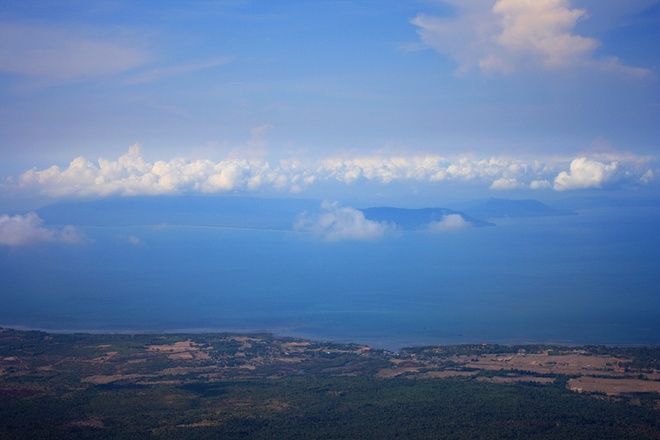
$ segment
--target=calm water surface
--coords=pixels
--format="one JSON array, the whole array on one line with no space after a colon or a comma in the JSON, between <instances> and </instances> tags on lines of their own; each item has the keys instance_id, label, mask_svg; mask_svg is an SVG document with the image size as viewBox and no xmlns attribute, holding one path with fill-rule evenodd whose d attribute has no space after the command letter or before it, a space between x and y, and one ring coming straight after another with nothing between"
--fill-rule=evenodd
<instances>
[{"instance_id":1,"label":"calm water surface","mask_svg":"<svg viewBox=\"0 0 660 440\"><path fill-rule=\"evenodd\" d=\"M394 349L407 345L488 342L493 343L543 342L574 344L660 344L660 209L653 208L629 210L588 210L577 216L497 221L498 226L441 233L407 232L372 242L325 242L309 233L200 227L168 227L82 228L89 243L73 246L53 245L16 249L0 249L0 326L65 331L139 331L268 330L277 334L363 343ZM139 238L142 244L131 244L130 239Z\"/></svg>"}]
</instances>

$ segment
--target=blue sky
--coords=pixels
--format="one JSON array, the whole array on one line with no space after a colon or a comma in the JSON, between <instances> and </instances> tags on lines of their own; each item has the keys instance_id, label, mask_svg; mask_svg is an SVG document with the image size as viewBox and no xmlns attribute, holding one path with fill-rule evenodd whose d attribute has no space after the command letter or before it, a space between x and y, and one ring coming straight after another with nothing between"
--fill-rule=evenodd
<instances>
[{"instance_id":1,"label":"blue sky","mask_svg":"<svg viewBox=\"0 0 660 440\"><path fill-rule=\"evenodd\" d=\"M646 343L657 325L658 209L660 198L660 0L418 0L249 1L7 0L0 2L0 288L2 324L65 328L133 328L170 329L230 322L284 328L305 321L322 338L383 332L446 342L448 335L472 334L477 342L500 334L504 340L577 341L589 334L593 343ZM498 226L481 228L468 217L469 200L489 198L533 199L580 212L576 216L490 220ZM433 216L415 232L364 215L363 207L452 208L462 212Z\"/></svg>"},{"instance_id":2,"label":"blue sky","mask_svg":"<svg viewBox=\"0 0 660 440\"><path fill-rule=\"evenodd\" d=\"M2 211L61 198L143 194L236 193L317 196L334 199L361 188L365 194L397 193L404 199L424 190L432 194L547 194L579 190L657 189L660 174L657 148L660 137L659 82L660 1L652 0L578 0L350 1L167 1L152 3L121 1L40 1L4 2L0 7L0 127Z\"/></svg>"}]
</instances>

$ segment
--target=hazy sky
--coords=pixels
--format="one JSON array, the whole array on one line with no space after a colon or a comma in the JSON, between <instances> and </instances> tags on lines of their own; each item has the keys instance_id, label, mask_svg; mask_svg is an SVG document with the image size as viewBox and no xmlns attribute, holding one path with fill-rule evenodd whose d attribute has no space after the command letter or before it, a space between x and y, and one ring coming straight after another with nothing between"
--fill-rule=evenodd
<instances>
[{"instance_id":1,"label":"hazy sky","mask_svg":"<svg viewBox=\"0 0 660 440\"><path fill-rule=\"evenodd\" d=\"M270 192L304 194L324 185L347 189L371 184L375 193L398 183L412 194L421 186L438 189L464 185L490 192L519 190L552 191L654 187L660 177L657 147L660 136L659 80L660 0L589 0L309 1L163 1L158 3L115 0L54 2L25 0L0 2L0 173L4 198L55 197L185 193Z\"/></svg>"}]
</instances>

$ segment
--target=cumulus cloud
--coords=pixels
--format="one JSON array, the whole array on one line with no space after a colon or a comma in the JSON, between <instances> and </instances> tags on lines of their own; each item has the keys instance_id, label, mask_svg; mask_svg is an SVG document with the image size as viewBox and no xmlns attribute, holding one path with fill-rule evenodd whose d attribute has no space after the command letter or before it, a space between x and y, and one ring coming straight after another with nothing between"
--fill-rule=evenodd
<instances>
[{"instance_id":1,"label":"cumulus cloud","mask_svg":"<svg viewBox=\"0 0 660 440\"><path fill-rule=\"evenodd\" d=\"M137 144L130 147L128 153L111 162L101 157L96 165L83 157L77 157L64 170L56 165L44 170L31 169L20 176L18 181L19 187L39 187L44 194L56 197L67 196L86 196L175 194L189 192L213 193L256 189L263 185L283 186L287 183L299 180L300 176L283 174L271 169L269 163L239 159L222 161L217 163L207 160L190 160L179 158L167 161L146 162L141 156L140 148Z\"/></svg>"},{"instance_id":2,"label":"cumulus cloud","mask_svg":"<svg viewBox=\"0 0 660 440\"><path fill-rule=\"evenodd\" d=\"M477 158L465 156L450 159L434 155L420 155L418 156L380 157L376 156L347 159L330 158L323 161L319 170L331 178L349 184L362 180L377 181L386 184L395 181L420 181L425 182L462 181L481 181L486 182L490 185L493 181L503 177L509 179L519 176L523 177L532 174L544 174L553 171L553 165L537 161L527 162L523 160L493 157L489 158Z\"/></svg>"},{"instance_id":3,"label":"cumulus cloud","mask_svg":"<svg viewBox=\"0 0 660 440\"><path fill-rule=\"evenodd\" d=\"M511 190L521 188L523 185L515 178L500 178L491 183L490 189L499 190Z\"/></svg>"},{"instance_id":4,"label":"cumulus cloud","mask_svg":"<svg viewBox=\"0 0 660 440\"><path fill-rule=\"evenodd\" d=\"M459 214L450 214L444 216L440 221L429 223L428 229L432 232L445 232L457 230L467 228L473 225L469 222L468 222Z\"/></svg>"},{"instance_id":5,"label":"cumulus cloud","mask_svg":"<svg viewBox=\"0 0 660 440\"><path fill-rule=\"evenodd\" d=\"M547 180L533 180L532 182L531 180L529 187L533 190L547 189L552 188L552 184Z\"/></svg>"},{"instance_id":6,"label":"cumulus cloud","mask_svg":"<svg viewBox=\"0 0 660 440\"><path fill-rule=\"evenodd\" d=\"M37 214L32 212L25 215L17 215L11 216L4 214L0 216L0 245L13 246L21 246L34 244L42 242L50 242L77 243L83 240L81 236L73 227L66 227L61 230L56 230L47 228L43 225L43 221Z\"/></svg>"},{"instance_id":7,"label":"cumulus cloud","mask_svg":"<svg viewBox=\"0 0 660 440\"><path fill-rule=\"evenodd\" d=\"M446 157L423 154L385 157L380 155L345 158L331 157L315 161L292 159L273 161L239 158L233 152L228 159L217 162L202 159L192 160L180 157L148 163L142 156L138 144L130 147L127 153L114 160L99 158L95 163L83 157L74 158L67 167L53 166L40 170L34 167L3 185L12 192L20 191L31 192L56 198L67 197L91 197L204 193L225 193L275 191L296 193L325 182L339 182L350 186L370 182L386 185L398 182L438 185L447 182L468 182L482 185L493 190L509 190L527 188L538 190L552 188L560 190L643 183L648 184L654 181L654 172L648 167L650 159L629 154L609 154L578 158L548 158L526 159L502 157L481 158L473 156ZM257 140L270 128L264 125L254 130L252 142L259 144Z\"/></svg>"},{"instance_id":8,"label":"cumulus cloud","mask_svg":"<svg viewBox=\"0 0 660 440\"><path fill-rule=\"evenodd\" d=\"M538 61L547 67L558 67L577 64L589 56L598 45L596 40L573 34L572 31L580 18L585 17L586 11L581 9L571 9L568 0L550 0L533 2L521 0L498 0L492 10L495 15L499 16L502 30L496 37L495 41L510 55L517 57L530 58ZM495 65L510 62L503 58L494 60Z\"/></svg>"},{"instance_id":9,"label":"cumulus cloud","mask_svg":"<svg viewBox=\"0 0 660 440\"><path fill-rule=\"evenodd\" d=\"M294 228L298 230L309 231L322 237L327 241L354 240L374 240L382 237L393 228L386 224L369 220L365 218L364 214L360 211L351 207L342 207L335 203L324 202L322 206L323 212L319 214L311 216L307 214L302 214Z\"/></svg>"},{"instance_id":10,"label":"cumulus cloud","mask_svg":"<svg viewBox=\"0 0 660 440\"><path fill-rule=\"evenodd\" d=\"M587 10L572 8L569 0L546 0L540 1L518 0L468 0L450 0L446 2L456 8L456 16L448 18L419 14L411 23L418 27L418 32L423 43L440 53L448 55L459 64L459 74L477 68L484 72L509 72L533 66L544 69L552 69L578 66L621 71L636 75L646 75L650 70L627 66L614 57L599 59L593 55L599 44L595 39L575 34L574 29L579 21L588 17Z\"/></svg>"},{"instance_id":11,"label":"cumulus cloud","mask_svg":"<svg viewBox=\"0 0 660 440\"><path fill-rule=\"evenodd\" d=\"M569 171L563 171L558 174L554 181L554 189L560 191L578 189L585 189L602 188L626 177L626 172L621 169L620 165L616 162L605 163L583 157L575 159L571 162Z\"/></svg>"}]
</instances>

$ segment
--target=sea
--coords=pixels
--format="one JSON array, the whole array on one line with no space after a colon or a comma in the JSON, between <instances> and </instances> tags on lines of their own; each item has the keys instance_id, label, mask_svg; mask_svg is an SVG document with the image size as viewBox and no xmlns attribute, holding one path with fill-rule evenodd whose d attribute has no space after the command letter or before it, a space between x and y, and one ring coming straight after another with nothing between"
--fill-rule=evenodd
<instances>
[{"instance_id":1,"label":"sea","mask_svg":"<svg viewBox=\"0 0 660 440\"><path fill-rule=\"evenodd\" d=\"M574 345L660 345L660 206L625 208L598 208L582 210L571 216L495 219L496 226L442 231L399 231L374 240L329 242L307 231L161 225L133 226L78 226L85 240L77 244L52 243L14 248L0 248L0 327L61 332L264 332L326 341L353 342L396 351L404 346L486 343L514 344L543 343Z\"/></svg>"}]
</instances>

